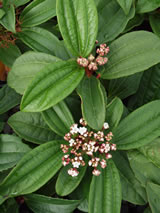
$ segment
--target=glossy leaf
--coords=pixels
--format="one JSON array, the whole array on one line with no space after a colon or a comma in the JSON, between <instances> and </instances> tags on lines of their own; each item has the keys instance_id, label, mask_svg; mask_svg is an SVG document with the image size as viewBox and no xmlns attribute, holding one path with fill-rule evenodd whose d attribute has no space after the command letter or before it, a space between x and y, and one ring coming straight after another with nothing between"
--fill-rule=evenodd
<instances>
[{"instance_id":1,"label":"glossy leaf","mask_svg":"<svg viewBox=\"0 0 160 213\"><path fill-rule=\"evenodd\" d=\"M102 78L107 79L111 79L118 78L131 75L135 73L143 71L147 69L160 62L159 53L160 55L160 39L152 33L151 32L143 31L136 31L125 34L116 40L110 45L110 49L109 60L106 66L104 67L106 68L103 74L102 73Z\"/></svg>"},{"instance_id":2,"label":"glossy leaf","mask_svg":"<svg viewBox=\"0 0 160 213\"><path fill-rule=\"evenodd\" d=\"M35 194L25 195L25 200L30 209L35 213L45 213L43 212L50 213L71 213L78 205L80 201L76 200L67 200L65 199L53 198L41 195Z\"/></svg>"},{"instance_id":3,"label":"glossy leaf","mask_svg":"<svg viewBox=\"0 0 160 213\"><path fill-rule=\"evenodd\" d=\"M105 212L114 213L120 213L121 201L122 196L121 193L121 186L119 174L117 169L113 161L109 160L107 167L105 169L101 169L101 173L99 177L93 176L90 188L89 199L89 213L107 213Z\"/></svg>"},{"instance_id":4,"label":"glossy leaf","mask_svg":"<svg viewBox=\"0 0 160 213\"><path fill-rule=\"evenodd\" d=\"M3 63L9 67L11 67L14 62L16 59L17 58L21 55L21 53L18 47L15 45L9 44L11 45L7 45L9 46L5 48L0 48L0 59Z\"/></svg>"},{"instance_id":5,"label":"glossy leaf","mask_svg":"<svg viewBox=\"0 0 160 213\"><path fill-rule=\"evenodd\" d=\"M160 136L160 132L159 128L160 122L160 101L158 100L149 103L139 108L130 114L124 119L123 119L113 133L114 135L113 141L117 144L118 148L119 149L126 150L140 147L150 142L159 136Z\"/></svg>"},{"instance_id":6,"label":"glossy leaf","mask_svg":"<svg viewBox=\"0 0 160 213\"><path fill-rule=\"evenodd\" d=\"M131 168L126 154L124 153L126 152L119 151L114 153L113 154L113 159L119 171L120 176L121 180L122 188L122 194L123 200L130 202L136 205L145 205L147 201L147 197L146 193L145 188L141 186L141 184L135 176Z\"/></svg>"},{"instance_id":7,"label":"glossy leaf","mask_svg":"<svg viewBox=\"0 0 160 213\"><path fill-rule=\"evenodd\" d=\"M3 182L0 186L1 195L0 199L0 203L1 203L6 199L10 197L14 197L23 194L28 194L33 192L40 188L43 185L52 177L53 177L60 168L62 164L61 161L62 153L60 149L60 145L62 141L52 141L37 147L25 155L19 162L16 166L5 179Z\"/></svg>"},{"instance_id":8,"label":"glossy leaf","mask_svg":"<svg viewBox=\"0 0 160 213\"><path fill-rule=\"evenodd\" d=\"M152 213L156 213L159 212L160 195L160 185L155 184L151 182L150 181L147 185L147 193L149 201L149 204L151 208L152 212Z\"/></svg>"},{"instance_id":9,"label":"glossy leaf","mask_svg":"<svg viewBox=\"0 0 160 213\"><path fill-rule=\"evenodd\" d=\"M8 85L16 90L17 93L23 94L25 90L29 84L36 74L40 71L47 65L53 62L55 62L61 60L51 55L45 53L35 52L27 52L18 58L17 59L12 67L11 71L9 72L8 79Z\"/></svg>"},{"instance_id":10,"label":"glossy leaf","mask_svg":"<svg viewBox=\"0 0 160 213\"><path fill-rule=\"evenodd\" d=\"M136 74L129 76L116 79L111 80L109 81L108 90L108 96L111 97L117 96L122 99L123 99L129 96L135 94L138 89L142 75L144 73L136 73Z\"/></svg>"},{"instance_id":11,"label":"glossy leaf","mask_svg":"<svg viewBox=\"0 0 160 213\"><path fill-rule=\"evenodd\" d=\"M144 15L140 14L135 14L135 16L131 19L130 20L127 25L124 31L122 32L125 33L129 31L135 27L141 25L143 23L144 19Z\"/></svg>"},{"instance_id":12,"label":"glossy leaf","mask_svg":"<svg viewBox=\"0 0 160 213\"><path fill-rule=\"evenodd\" d=\"M147 0L138 0L137 4L136 5L136 12L139 13L144 13L152 11L156 9L160 6L160 1L158 0L151 0L153 1Z\"/></svg>"},{"instance_id":13,"label":"glossy leaf","mask_svg":"<svg viewBox=\"0 0 160 213\"><path fill-rule=\"evenodd\" d=\"M78 169L79 173L78 176L74 177L73 177L68 174L68 169L72 166L68 165L64 167L63 167L59 174L56 184L56 190L57 194L61 196L65 196L69 194L75 190L73 189L77 189L76 188L80 183L82 179L85 174L87 166L87 165L83 167L80 167L80 169Z\"/></svg>"},{"instance_id":14,"label":"glossy leaf","mask_svg":"<svg viewBox=\"0 0 160 213\"><path fill-rule=\"evenodd\" d=\"M24 154L31 150L27 144L22 143L21 139L17 137L12 135L2 134L0 136L0 171L2 171L11 168L16 165L19 160L24 156Z\"/></svg>"},{"instance_id":15,"label":"glossy leaf","mask_svg":"<svg viewBox=\"0 0 160 213\"><path fill-rule=\"evenodd\" d=\"M160 37L160 24L159 26L160 20L160 15L155 15L157 14L153 15L150 15L149 18L150 24L154 33L158 36Z\"/></svg>"},{"instance_id":16,"label":"glossy leaf","mask_svg":"<svg viewBox=\"0 0 160 213\"><path fill-rule=\"evenodd\" d=\"M123 105L122 101L118 98L117 97L115 98L107 105L106 110L106 120L109 124L110 127L113 128L117 126L120 120L123 113Z\"/></svg>"},{"instance_id":17,"label":"glossy leaf","mask_svg":"<svg viewBox=\"0 0 160 213\"><path fill-rule=\"evenodd\" d=\"M4 87L0 89L0 114L2 114L6 112L14 107L20 103L21 98L22 97L18 94L11 88L6 85L4 86L2 86Z\"/></svg>"},{"instance_id":18,"label":"glossy leaf","mask_svg":"<svg viewBox=\"0 0 160 213\"><path fill-rule=\"evenodd\" d=\"M42 70L38 73L29 85L25 93L24 94L21 105L21 110L26 111L30 111L34 112L39 111L43 111L55 105L62 100L72 92L77 86L83 77L84 73L84 69L78 66L76 61L69 60L71 61L62 61L51 64L47 66Z\"/></svg>"},{"instance_id":19,"label":"glossy leaf","mask_svg":"<svg viewBox=\"0 0 160 213\"><path fill-rule=\"evenodd\" d=\"M43 118L51 129L56 133L61 136L63 136L70 131L70 128L71 126L74 122L72 115L64 101L62 101L60 102L51 108L43 112L42 113Z\"/></svg>"},{"instance_id":20,"label":"glossy leaf","mask_svg":"<svg viewBox=\"0 0 160 213\"><path fill-rule=\"evenodd\" d=\"M57 3L57 15L59 27L63 37L66 46L73 55L77 56L81 56L85 57L89 55L93 48L95 44L96 36L97 38L98 23L98 19L97 12L94 0L58 0Z\"/></svg>"},{"instance_id":21,"label":"glossy leaf","mask_svg":"<svg viewBox=\"0 0 160 213\"><path fill-rule=\"evenodd\" d=\"M126 15L128 14L132 5L133 1L134 0L127 0L129 1L121 0L117 0L117 1L121 7L124 11Z\"/></svg>"},{"instance_id":22,"label":"glossy leaf","mask_svg":"<svg viewBox=\"0 0 160 213\"><path fill-rule=\"evenodd\" d=\"M47 21L48 20L56 15L56 0L37 0L28 5L23 11L20 16L20 21L22 21L22 27L32 27L40 24Z\"/></svg>"},{"instance_id":23,"label":"glossy leaf","mask_svg":"<svg viewBox=\"0 0 160 213\"><path fill-rule=\"evenodd\" d=\"M120 6L116 0L104 0L106 1L101 1L99 5L98 4L99 23L99 28L98 39L99 43L104 43L110 41L111 41L117 37L120 33L122 33L126 26L129 20L133 18L135 13L135 9L133 8L130 10L128 15L126 16L123 10Z\"/></svg>"},{"instance_id":24,"label":"glossy leaf","mask_svg":"<svg viewBox=\"0 0 160 213\"><path fill-rule=\"evenodd\" d=\"M98 130L102 129L105 119L105 104L103 92L101 88L101 85L99 80L94 77L89 78L85 77L78 86L77 91L81 99L81 105L83 117L87 122L90 127L94 129Z\"/></svg>"},{"instance_id":25,"label":"glossy leaf","mask_svg":"<svg viewBox=\"0 0 160 213\"><path fill-rule=\"evenodd\" d=\"M0 24L9 31L13 32L14 33L16 32L15 27L15 10L13 5L11 3L8 7L4 7L5 13L5 14L2 18L1 20L0 18Z\"/></svg>"},{"instance_id":26,"label":"glossy leaf","mask_svg":"<svg viewBox=\"0 0 160 213\"><path fill-rule=\"evenodd\" d=\"M58 49L59 43L60 42L56 36L50 32L42 28L38 27L32 27L28 28L22 28L22 31L18 33L17 34L19 38L20 39L28 46L32 49L36 51L41 52L47 53L52 55L56 55L56 49Z\"/></svg>"},{"instance_id":27,"label":"glossy leaf","mask_svg":"<svg viewBox=\"0 0 160 213\"><path fill-rule=\"evenodd\" d=\"M153 181L155 183L160 184L160 178L159 180L160 173L160 169L156 166L146 157L140 152L137 150L133 150L128 153L128 158L132 169L136 177L141 183L143 187L146 187L148 181Z\"/></svg>"},{"instance_id":28,"label":"glossy leaf","mask_svg":"<svg viewBox=\"0 0 160 213\"><path fill-rule=\"evenodd\" d=\"M51 129L48 126L43 119L41 114L39 113L32 113L18 112L14 114L9 118L8 123L18 135L26 140L37 144L41 144L51 140L55 139L55 135Z\"/></svg>"}]
</instances>

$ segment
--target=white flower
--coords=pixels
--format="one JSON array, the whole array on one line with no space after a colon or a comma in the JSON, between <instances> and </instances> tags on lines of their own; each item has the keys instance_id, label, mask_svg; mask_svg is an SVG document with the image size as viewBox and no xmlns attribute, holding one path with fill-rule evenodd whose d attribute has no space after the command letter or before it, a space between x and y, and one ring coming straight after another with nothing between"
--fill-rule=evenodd
<instances>
[{"instance_id":1,"label":"white flower","mask_svg":"<svg viewBox=\"0 0 160 213\"><path fill-rule=\"evenodd\" d=\"M79 132L79 129L77 124L73 124L71 127L71 131L70 132L71 134L75 134Z\"/></svg>"},{"instance_id":2,"label":"white flower","mask_svg":"<svg viewBox=\"0 0 160 213\"><path fill-rule=\"evenodd\" d=\"M76 169L72 168L68 170L68 174L72 176L73 177L78 176L79 173Z\"/></svg>"},{"instance_id":3,"label":"white flower","mask_svg":"<svg viewBox=\"0 0 160 213\"><path fill-rule=\"evenodd\" d=\"M104 130L105 129L108 129L109 127L109 125L106 121L103 125Z\"/></svg>"},{"instance_id":4,"label":"white flower","mask_svg":"<svg viewBox=\"0 0 160 213\"><path fill-rule=\"evenodd\" d=\"M82 135L87 132L87 128L83 127L80 127L79 129L79 133Z\"/></svg>"},{"instance_id":5,"label":"white flower","mask_svg":"<svg viewBox=\"0 0 160 213\"><path fill-rule=\"evenodd\" d=\"M98 176L102 173L97 169L94 169L92 172L93 175Z\"/></svg>"},{"instance_id":6,"label":"white flower","mask_svg":"<svg viewBox=\"0 0 160 213\"><path fill-rule=\"evenodd\" d=\"M75 168L79 168L80 164L80 162L79 162L75 161L77 162L72 162L73 167Z\"/></svg>"},{"instance_id":7,"label":"white flower","mask_svg":"<svg viewBox=\"0 0 160 213\"><path fill-rule=\"evenodd\" d=\"M75 141L74 139L70 139L69 141L69 145L72 146L74 145Z\"/></svg>"}]
</instances>

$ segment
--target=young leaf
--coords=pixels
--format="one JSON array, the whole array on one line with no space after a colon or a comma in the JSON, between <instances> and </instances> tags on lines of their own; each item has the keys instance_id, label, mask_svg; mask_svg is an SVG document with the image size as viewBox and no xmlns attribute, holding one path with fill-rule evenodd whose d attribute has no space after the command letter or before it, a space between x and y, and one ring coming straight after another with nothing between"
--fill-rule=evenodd
<instances>
[{"instance_id":1,"label":"young leaf","mask_svg":"<svg viewBox=\"0 0 160 213\"><path fill-rule=\"evenodd\" d=\"M62 165L61 158L63 154L60 149L60 144L64 141L60 141L56 140L57 141L52 141L37 147L28 153L23 157L12 171L8 175L0 186L1 195L0 202L1 203L6 199L10 197L14 197L19 195L32 193L38 189L43 185L51 178L55 175Z\"/></svg>"},{"instance_id":2,"label":"young leaf","mask_svg":"<svg viewBox=\"0 0 160 213\"><path fill-rule=\"evenodd\" d=\"M77 86L83 77L84 75L84 68L82 68L78 66L76 61L71 60L69 61L64 61L56 62L47 66L42 70L38 73L29 85L23 96L21 106L21 110L30 112L43 111L55 105L62 100L72 92Z\"/></svg>"},{"instance_id":3,"label":"young leaf","mask_svg":"<svg viewBox=\"0 0 160 213\"><path fill-rule=\"evenodd\" d=\"M160 6L160 1L155 0L149 1L151 0L138 0L137 4L136 5L136 12L139 13L144 13L152 11L156 9Z\"/></svg>"},{"instance_id":4,"label":"young leaf","mask_svg":"<svg viewBox=\"0 0 160 213\"><path fill-rule=\"evenodd\" d=\"M21 98L22 97L18 94L6 84L7 85L3 86L4 87L0 89L0 114L2 114L6 112L14 107L20 103Z\"/></svg>"},{"instance_id":5,"label":"young leaf","mask_svg":"<svg viewBox=\"0 0 160 213\"><path fill-rule=\"evenodd\" d=\"M37 144L41 144L51 140L55 139L55 135L53 132L47 125L44 121L41 114L39 113L32 113L18 112L14 114L9 118L8 123L18 135L26 140Z\"/></svg>"},{"instance_id":6,"label":"young leaf","mask_svg":"<svg viewBox=\"0 0 160 213\"><path fill-rule=\"evenodd\" d=\"M156 14L154 15L150 15L149 18L150 24L154 33L158 36L160 37L160 27L159 22L160 24L160 15Z\"/></svg>"},{"instance_id":7,"label":"young leaf","mask_svg":"<svg viewBox=\"0 0 160 213\"><path fill-rule=\"evenodd\" d=\"M160 185L155 184L151 182L149 182L148 181L147 186L146 190L147 188L147 193L149 201L149 204L151 208L152 212L152 213L156 213L159 212L160 195Z\"/></svg>"},{"instance_id":8,"label":"young leaf","mask_svg":"<svg viewBox=\"0 0 160 213\"><path fill-rule=\"evenodd\" d=\"M26 144L22 143L21 139L17 137L12 135L2 134L0 136L0 171L2 171L11 168L16 165L19 160L24 156L24 154L31 150Z\"/></svg>"},{"instance_id":9,"label":"young leaf","mask_svg":"<svg viewBox=\"0 0 160 213\"><path fill-rule=\"evenodd\" d=\"M1 20L0 18L0 24L9 31L14 32L12 33L16 33L15 26L15 9L13 5L11 3L9 6L5 7L4 6L5 14L2 18Z\"/></svg>"},{"instance_id":10,"label":"young leaf","mask_svg":"<svg viewBox=\"0 0 160 213\"><path fill-rule=\"evenodd\" d=\"M134 74L135 73L143 71L147 69L160 62L160 56L159 58L160 50L160 39L152 33L151 32L143 31L134 31L136 32L131 32L124 35L119 38L113 42L110 46L110 50L109 59L107 65L104 67L106 68L103 74L102 73L102 78L107 79L113 79L122 77Z\"/></svg>"},{"instance_id":11,"label":"young leaf","mask_svg":"<svg viewBox=\"0 0 160 213\"><path fill-rule=\"evenodd\" d=\"M145 157L142 153L137 150L133 150L128 152L128 156L129 162L134 173L136 177L141 183L142 186L145 187L146 187L148 181L153 181L155 183L160 184L160 178L159 180L160 174L160 169L151 162L149 158Z\"/></svg>"},{"instance_id":12,"label":"young leaf","mask_svg":"<svg viewBox=\"0 0 160 213\"><path fill-rule=\"evenodd\" d=\"M44 119L50 128L56 133L61 136L63 136L67 133L69 132L71 126L74 122L72 115L64 101L62 101L60 102L51 108L47 110L42 112L42 115Z\"/></svg>"},{"instance_id":13,"label":"young leaf","mask_svg":"<svg viewBox=\"0 0 160 213\"><path fill-rule=\"evenodd\" d=\"M105 104L103 92L101 88L101 84L99 80L94 77L89 78L85 77L78 86L77 91L81 99L81 103L83 118L87 121L88 125L94 129L98 130L102 129L105 119Z\"/></svg>"},{"instance_id":14,"label":"young leaf","mask_svg":"<svg viewBox=\"0 0 160 213\"><path fill-rule=\"evenodd\" d=\"M133 2L133 0L126 0L128 1L124 0L117 0L117 1L121 7L124 11L127 16L129 12Z\"/></svg>"},{"instance_id":15,"label":"young leaf","mask_svg":"<svg viewBox=\"0 0 160 213\"><path fill-rule=\"evenodd\" d=\"M89 213L107 213L105 212L112 213L120 213L121 201L122 197L121 192L121 186L119 174L117 169L113 161L109 160L107 167L105 169L101 169L101 173L99 177L93 176L90 188L89 197Z\"/></svg>"},{"instance_id":16,"label":"young leaf","mask_svg":"<svg viewBox=\"0 0 160 213\"><path fill-rule=\"evenodd\" d=\"M56 184L56 190L57 194L61 196L65 196L69 194L75 190L73 189L77 189L76 188L80 183L82 179L85 174L87 166L87 163L86 166L80 167L78 176L77 177L73 177L68 174L68 169L70 169L70 165L66 166L63 168L62 169L59 174Z\"/></svg>"},{"instance_id":17,"label":"young leaf","mask_svg":"<svg viewBox=\"0 0 160 213\"><path fill-rule=\"evenodd\" d=\"M74 56L81 56L85 57L89 55L93 48L94 47L97 34L98 26L98 19L97 12L94 0L58 0L57 3L57 15L59 27L66 45L66 46Z\"/></svg>"},{"instance_id":18,"label":"young leaf","mask_svg":"<svg viewBox=\"0 0 160 213\"><path fill-rule=\"evenodd\" d=\"M122 149L125 150L137 148L142 146L150 142L159 136L160 136L160 131L159 127L160 123L160 101L158 100L149 103L141 107L134 111L121 121L117 128L116 128L114 132L114 136L113 141L117 144L118 148L118 149Z\"/></svg>"},{"instance_id":19,"label":"young leaf","mask_svg":"<svg viewBox=\"0 0 160 213\"><path fill-rule=\"evenodd\" d=\"M30 28L22 28L22 31L18 33L17 34L17 35L21 41L25 43L25 44L31 48L36 51L47 53L52 55L56 55L56 49L58 49L59 43L60 42L56 36L47 30L44 29L39 27L34 27Z\"/></svg>"},{"instance_id":20,"label":"young leaf","mask_svg":"<svg viewBox=\"0 0 160 213\"><path fill-rule=\"evenodd\" d=\"M45 53L35 52L31 52L31 51L25 53L18 58L17 59L13 65L11 71L9 72L8 79L8 85L16 90L17 93L23 94L25 90L29 84L36 74L40 71L47 65L60 60L60 59L57 58L51 55Z\"/></svg>"},{"instance_id":21,"label":"young leaf","mask_svg":"<svg viewBox=\"0 0 160 213\"><path fill-rule=\"evenodd\" d=\"M118 98L117 97L115 98L107 105L106 110L106 121L110 124L108 125L112 128L115 128L118 124L120 120L123 113L123 105L122 101Z\"/></svg>"},{"instance_id":22,"label":"young leaf","mask_svg":"<svg viewBox=\"0 0 160 213\"><path fill-rule=\"evenodd\" d=\"M99 23L99 27L98 40L100 43L104 43L110 41L111 41L117 37L120 33L122 33L126 26L129 20L133 18L135 14L135 8L132 7L130 10L129 14L126 16L122 8L121 8L116 0L107 0L103 1L100 1L102 2L98 5ZM129 0L127 0L128 3Z\"/></svg>"},{"instance_id":23,"label":"young leaf","mask_svg":"<svg viewBox=\"0 0 160 213\"><path fill-rule=\"evenodd\" d=\"M71 213L78 205L80 201L76 200L70 200L55 198L53 198L41 195L35 194L29 194L31 195L26 195L24 198L26 202L29 207L30 208L31 208L34 213L45 213L43 212L50 213Z\"/></svg>"},{"instance_id":24,"label":"young leaf","mask_svg":"<svg viewBox=\"0 0 160 213\"><path fill-rule=\"evenodd\" d=\"M36 26L44 22L45 22L56 15L56 0L36 0L38 1L34 1L27 6L23 11L20 16L20 20L22 23L21 27L31 27Z\"/></svg>"}]
</instances>

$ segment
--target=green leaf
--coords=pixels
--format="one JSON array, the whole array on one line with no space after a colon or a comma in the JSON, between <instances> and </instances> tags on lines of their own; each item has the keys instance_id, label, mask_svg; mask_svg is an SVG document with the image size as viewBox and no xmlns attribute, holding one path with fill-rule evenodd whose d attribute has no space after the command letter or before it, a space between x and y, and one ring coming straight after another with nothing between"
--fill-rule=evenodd
<instances>
[{"instance_id":1,"label":"green leaf","mask_svg":"<svg viewBox=\"0 0 160 213\"><path fill-rule=\"evenodd\" d=\"M138 1L136 5L136 12L139 13L144 13L152 11L156 9L160 6L160 1L158 0L151 0L153 1L149 0L138 0Z\"/></svg>"},{"instance_id":2,"label":"green leaf","mask_svg":"<svg viewBox=\"0 0 160 213\"><path fill-rule=\"evenodd\" d=\"M59 46L59 42L60 42L56 36L50 32L42 28L38 27L33 27L31 28L22 28L22 31L18 33L17 34L18 38L22 41L28 46L32 49L36 51L41 52L47 53L52 55L56 55L56 50L57 50Z\"/></svg>"},{"instance_id":3,"label":"green leaf","mask_svg":"<svg viewBox=\"0 0 160 213\"><path fill-rule=\"evenodd\" d=\"M124 11L127 16L131 8L133 1L134 0L126 0L128 1L122 0L117 0L117 1L121 7Z\"/></svg>"},{"instance_id":4,"label":"green leaf","mask_svg":"<svg viewBox=\"0 0 160 213\"><path fill-rule=\"evenodd\" d=\"M113 153L113 159L115 163L117 168L118 168L121 180L122 188L122 194L123 200L130 202L136 205L145 205L147 201L147 198L145 188L142 187L140 182L138 181L133 172L130 166L127 156L124 152L120 151L116 151L118 152Z\"/></svg>"},{"instance_id":5,"label":"green leaf","mask_svg":"<svg viewBox=\"0 0 160 213\"><path fill-rule=\"evenodd\" d=\"M53 132L44 121L41 114L39 113L32 113L18 112L14 114L9 118L8 123L18 135L26 140L37 144L41 144L51 140L55 139L55 135Z\"/></svg>"},{"instance_id":6,"label":"green leaf","mask_svg":"<svg viewBox=\"0 0 160 213\"><path fill-rule=\"evenodd\" d=\"M23 94L25 90L29 84L36 74L40 71L47 65L55 61L55 62L61 60L51 55L45 53L35 52L31 52L31 51L25 53L18 58L17 59L13 65L11 71L9 72L8 79L8 85L16 90L17 93Z\"/></svg>"},{"instance_id":7,"label":"green leaf","mask_svg":"<svg viewBox=\"0 0 160 213\"><path fill-rule=\"evenodd\" d=\"M149 103L139 108L133 112L129 114L126 118L123 119L113 133L114 135L113 141L117 144L118 148L118 149L122 149L125 150L137 148L142 146L150 142L159 136L160 136L160 131L159 127L160 123L160 101L158 100Z\"/></svg>"},{"instance_id":8,"label":"green leaf","mask_svg":"<svg viewBox=\"0 0 160 213\"><path fill-rule=\"evenodd\" d=\"M24 194L28 194L33 192L40 188L42 186L51 178L55 175L62 165L61 158L63 154L60 149L60 144L64 141L60 141L56 140L58 141L52 141L37 147L25 155L19 162L16 166L5 179L1 185L0 184L1 197L5 199L10 198L8 197L13 197ZM5 201L2 199L0 199L0 203L1 202Z\"/></svg>"},{"instance_id":9,"label":"green leaf","mask_svg":"<svg viewBox=\"0 0 160 213\"><path fill-rule=\"evenodd\" d=\"M84 75L84 68L82 68L78 66L76 61L71 60L69 61L64 61L56 62L47 66L37 74L28 87L24 94L21 105L21 110L26 111L30 111L34 112L39 111L43 111L55 105L62 100L72 92L77 86L83 77Z\"/></svg>"},{"instance_id":10,"label":"green leaf","mask_svg":"<svg viewBox=\"0 0 160 213\"><path fill-rule=\"evenodd\" d=\"M89 55L93 48L95 44L96 36L97 38L98 22L98 17L96 8L94 0L58 0L57 3L57 15L59 27L66 45L66 46L74 56L81 56L85 57Z\"/></svg>"},{"instance_id":11,"label":"green leaf","mask_svg":"<svg viewBox=\"0 0 160 213\"><path fill-rule=\"evenodd\" d=\"M7 200L4 204L0 206L0 213L9 213L14 212L15 213L19 213L19 208L18 204L15 199L11 198L12 199Z\"/></svg>"},{"instance_id":12,"label":"green leaf","mask_svg":"<svg viewBox=\"0 0 160 213\"><path fill-rule=\"evenodd\" d=\"M141 183L143 187L146 187L148 181L151 181L155 183L160 184L160 178L159 180L160 174L160 169L156 166L146 157L140 152L138 150L128 151L128 158L132 169L136 177Z\"/></svg>"},{"instance_id":13,"label":"green leaf","mask_svg":"<svg viewBox=\"0 0 160 213\"><path fill-rule=\"evenodd\" d=\"M14 107L20 103L21 97L20 95L15 92L12 88L8 87L8 85L4 85L6 86L2 86L4 87L0 89L0 114L2 114L6 112Z\"/></svg>"},{"instance_id":14,"label":"green leaf","mask_svg":"<svg viewBox=\"0 0 160 213\"><path fill-rule=\"evenodd\" d=\"M113 128L117 127L118 124L120 120L123 113L123 105L122 101L118 98L117 97L115 98L107 105L106 110L106 121L108 122L110 127Z\"/></svg>"},{"instance_id":15,"label":"green leaf","mask_svg":"<svg viewBox=\"0 0 160 213\"><path fill-rule=\"evenodd\" d=\"M85 77L78 86L77 91L81 99L81 104L83 117L87 122L90 127L94 129L98 130L102 129L105 119L105 104L103 92L101 88L101 84L99 80L94 77L88 78L89 77Z\"/></svg>"},{"instance_id":16,"label":"green leaf","mask_svg":"<svg viewBox=\"0 0 160 213\"><path fill-rule=\"evenodd\" d=\"M160 24L159 26L160 20L160 15L158 14L154 14L156 15L150 15L149 18L150 24L154 33L158 36L160 37Z\"/></svg>"},{"instance_id":17,"label":"green leaf","mask_svg":"<svg viewBox=\"0 0 160 213\"><path fill-rule=\"evenodd\" d=\"M43 118L51 129L56 133L61 136L63 136L70 131L70 128L71 126L74 122L72 115L70 111L64 101L62 101L60 102L51 108L43 112L42 113Z\"/></svg>"},{"instance_id":18,"label":"green leaf","mask_svg":"<svg viewBox=\"0 0 160 213\"><path fill-rule=\"evenodd\" d=\"M5 122L4 124L4 122L0 121L0 131L1 133L4 127Z\"/></svg>"},{"instance_id":19,"label":"green leaf","mask_svg":"<svg viewBox=\"0 0 160 213\"><path fill-rule=\"evenodd\" d=\"M0 18L0 24L9 31L14 32L12 33L16 33L15 26L15 10L13 5L12 4L7 7L4 7L5 13L5 14L2 18L1 20Z\"/></svg>"},{"instance_id":20,"label":"green leaf","mask_svg":"<svg viewBox=\"0 0 160 213\"><path fill-rule=\"evenodd\" d=\"M8 47L4 48L0 48L0 59L3 63L9 67L12 67L12 65L16 59L17 58L21 55L21 53L19 49L16 45L9 44Z\"/></svg>"},{"instance_id":21,"label":"green leaf","mask_svg":"<svg viewBox=\"0 0 160 213\"><path fill-rule=\"evenodd\" d=\"M2 171L11 168L16 165L19 160L24 156L24 154L31 150L26 144L22 143L21 139L17 137L12 135L2 134L0 136L0 171Z\"/></svg>"},{"instance_id":22,"label":"green leaf","mask_svg":"<svg viewBox=\"0 0 160 213\"><path fill-rule=\"evenodd\" d=\"M73 189L77 189L76 188L80 183L85 174L87 166L88 166L88 164L84 165L86 166L80 167L78 176L74 177L73 177L68 174L68 169L72 168L71 167L71 165L68 165L62 168L59 174L56 184L56 190L57 194L61 196L65 196L69 194L75 190Z\"/></svg>"},{"instance_id":23,"label":"green leaf","mask_svg":"<svg viewBox=\"0 0 160 213\"><path fill-rule=\"evenodd\" d=\"M136 74L129 76L116 79L110 80L108 86L108 97L112 97L117 96L122 99L123 99L129 96L135 94L138 89L141 78L143 73L136 73Z\"/></svg>"},{"instance_id":24,"label":"green leaf","mask_svg":"<svg viewBox=\"0 0 160 213\"><path fill-rule=\"evenodd\" d=\"M76 200L70 200L55 198L53 198L41 195L35 194L29 194L31 195L27 195L24 197L26 202L29 207L30 208L31 208L34 213L45 213L43 212L50 213L71 213L78 205L80 201Z\"/></svg>"},{"instance_id":25,"label":"green leaf","mask_svg":"<svg viewBox=\"0 0 160 213\"><path fill-rule=\"evenodd\" d=\"M143 23L144 19L144 15L140 14L135 14L135 15L128 23L124 31L122 32L125 33L129 31L135 27L141 25Z\"/></svg>"},{"instance_id":26,"label":"green leaf","mask_svg":"<svg viewBox=\"0 0 160 213\"><path fill-rule=\"evenodd\" d=\"M144 212L142 213L152 213L150 208L148 208L150 207L146 208Z\"/></svg>"},{"instance_id":27,"label":"green leaf","mask_svg":"<svg viewBox=\"0 0 160 213\"><path fill-rule=\"evenodd\" d=\"M158 138L156 139L149 144L140 148L139 149L140 152L145 156L155 165L160 168L160 157L159 153L160 147L160 138Z\"/></svg>"},{"instance_id":28,"label":"green leaf","mask_svg":"<svg viewBox=\"0 0 160 213\"><path fill-rule=\"evenodd\" d=\"M18 7L25 4L31 0L5 0L2 2L6 4L4 5L8 5L12 4L16 7Z\"/></svg>"},{"instance_id":29,"label":"green leaf","mask_svg":"<svg viewBox=\"0 0 160 213\"><path fill-rule=\"evenodd\" d=\"M135 9L136 8L132 7L128 15L126 16L122 8L121 8L116 0L107 0L103 1L100 1L102 2L98 5L99 23L99 28L98 39L99 43L103 43L114 40L120 33L122 33L126 26L129 20L133 18L135 13ZM129 0L125 1L128 2Z\"/></svg>"},{"instance_id":30,"label":"green leaf","mask_svg":"<svg viewBox=\"0 0 160 213\"><path fill-rule=\"evenodd\" d=\"M5 15L5 11L2 9L0 9L0 19Z\"/></svg>"},{"instance_id":31,"label":"green leaf","mask_svg":"<svg viewBox=\"0 0 160 213\"><path fill-rule=\"evenodd\" d=\"M36 0L38 1L34 1L26 7L23 11L20 16L20 20L22 23L21 27L32 27L40 24L47 21L48 20L56 15L56 0Z\"/></svg>"},{"instance_id":32,"label":"green leaf","mask_svg":"<svg viewBox=\"0 0 160 213\"><path fill-rule=\"evenodd\" d=\"M160 195L160 185L155 184L151 182L149 182L148 181L147 186L146 190L147 188L147 193L149 201L149 204L151 208L152 212L152 213L156 213L159 212Z\"/></svg>"},{"instance_id":33,"label":"green leaf","mask_svg":"<svg viewBox=\"0 0 160 213\"><path fill-rule=\"evenodd\" d=\"M122 195L121 194L121 186L119 174L117 169L113 161L109 159L107 167L105 169L101 169L101 173L99 177L93 176L90 188L89 199L89 213L120 213Z\"/></svg>"},{"instance_id":34,"label":"green leaf","mask_svg":"<svg viewBox=\"0 0 160 213\"><path fill-rule=\"evenodd\" d=\"M110 50L109 59L107 65L104 67L106 68L104 72L101 77L105 79L111 79L118 78L134 74L135 73L143 71L147 69L160 62L160 56L159 58L160 50L160 39L152 33L151 32L143 31L134 31L136 32L131 32L124 35L119 38L113 42L110 46Z\"/></svg>"}]
</instances>

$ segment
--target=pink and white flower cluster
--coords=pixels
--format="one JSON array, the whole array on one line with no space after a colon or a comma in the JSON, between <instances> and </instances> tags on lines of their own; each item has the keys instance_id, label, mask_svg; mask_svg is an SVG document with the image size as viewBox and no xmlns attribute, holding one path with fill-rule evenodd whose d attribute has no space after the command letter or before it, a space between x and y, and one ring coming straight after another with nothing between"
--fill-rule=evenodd
<instances>
[{"instance_id":1,"label":"pink and white flower cluster","mask_svg":"<svg viewBox=\"0 0 160 213\"><path fill-rule=\"evenodd\" d=\"M87 70L94 71L98 70L98 66L101 66L107 63L108 62L108 58L103 56L108 55L109 50L109 47L105 44L101 44L99 48L96 51L96 53L99 55L95 58L92 54L88 57L88 59L81 57L77 58L77 62L79 65L83 67L84 67L89 69Z\"/></svg>"},{"instance_id":2,"label":"pink and white flower cluster","mask_svg":"<svg viewBox=\"0 0 160 213\"><path fill-rule=\"evenodd\" d=\"M88 131L86 121L82 118L81 118L79 123L83 126L78 127L78 124L73 124L70 128L70 132L65 135L64 138L68 143L66 144L61 144L61 148L64 154L62 158L62 163L65 167L69 164L73 165L71 166L73 167L68 170L68 174L72 176L73 177L77 176L79 173L78 168L81 166L85 166L86 164L85 159L84 159L86 155L89 156L88 166L93 167L92 175L99 176L101 172L97 168L99 165L103 170L107 165L107 160L113 157L112 156L109 152L112 151L110 150L115 151L116 149L116 144L111 143L112 138L113 136L112 132L108 131L109 127L108 123L104 123L102 130L102 131L95 132L91 131ZM106 130L109 132L106 134L104 134L104 130Z\"/></svg>"}]
</instances>

